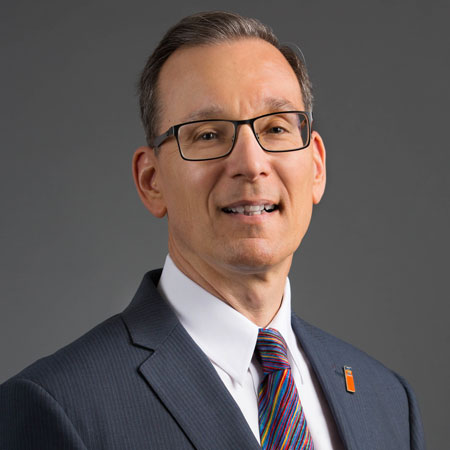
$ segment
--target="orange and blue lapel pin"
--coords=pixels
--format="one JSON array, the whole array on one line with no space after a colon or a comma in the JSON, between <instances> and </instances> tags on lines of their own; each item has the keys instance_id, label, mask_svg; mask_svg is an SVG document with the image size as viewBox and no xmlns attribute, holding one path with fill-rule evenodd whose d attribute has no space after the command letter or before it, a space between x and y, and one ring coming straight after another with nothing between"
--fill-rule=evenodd
<instances>
[{"instance_id":1,"label":"orange and blue lapel pin","mask_svg":"<svg viewBox=\"0 0 450 450\"><path fill-rule=\"evenodd\" d=\"M344 371L346 387L347 392L351 393L355 393L355 384L353 375L352 368L348 366L344 366Z\"/></svg>"}]
</instances>

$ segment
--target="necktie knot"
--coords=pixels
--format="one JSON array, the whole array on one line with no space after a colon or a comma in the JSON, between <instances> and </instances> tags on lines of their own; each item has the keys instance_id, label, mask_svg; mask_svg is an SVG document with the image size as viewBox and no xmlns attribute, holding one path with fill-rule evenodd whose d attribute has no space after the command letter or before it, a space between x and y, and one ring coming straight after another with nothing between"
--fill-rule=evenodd
<instances>
[{"instance_id":1,"label":"necktie knot","mask_svg":"<svg viewBox=\"0 0 450 450\"><path fill-rule=\"evenodd\" d=\"M265 375L280 370L290 369L289 362L287 356L287 348L286 343L281 335L277 330L269 328L261 329L259 331L256 347L256 355L263 369Z\"/></svg>"}]
</instances>

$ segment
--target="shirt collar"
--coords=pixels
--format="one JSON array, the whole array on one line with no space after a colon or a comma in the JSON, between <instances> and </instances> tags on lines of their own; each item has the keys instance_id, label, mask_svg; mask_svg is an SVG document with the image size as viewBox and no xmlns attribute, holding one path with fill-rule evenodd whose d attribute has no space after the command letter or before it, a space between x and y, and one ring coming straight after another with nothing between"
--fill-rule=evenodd
<instances>
[{"instance_id":1,"label":"shirt collar","mask_svg":"<svg viewBox=\"0 0 450 450\"><path fill-rule=\"evenodd\" d=\"M213 295L191 280L178 269L169 255L167 255L162 274L158 286L159 291L172 307L181 323L196 343L211 361L222 369L237 383L242 384L251 362L256 344L259 327L249 320L243 315ZM291 349L293 334L291 324L290 285L287 277L281 307L268 327L278 329Z\"/></svg>"}]
</instances>

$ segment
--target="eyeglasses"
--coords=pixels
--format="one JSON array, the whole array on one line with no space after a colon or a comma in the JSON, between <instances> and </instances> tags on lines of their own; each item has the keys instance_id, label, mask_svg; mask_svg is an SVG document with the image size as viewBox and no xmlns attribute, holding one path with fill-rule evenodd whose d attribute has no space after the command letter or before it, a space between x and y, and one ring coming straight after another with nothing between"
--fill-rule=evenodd
<instances>
[{"instance_id":1,"label":"eyeglasses","mask_svg":"<svg viewBox=\"0 0 450 450\"><path fill-rule=\"evenodd\" d=\"M229 155L232 151L236 141L237 129L239 125L249 124L259 144L264 151L271 152L287 152L296 151L306 148L310 142L311 133L312 113L304 111L285 111L262 115L251 119L235 121L231 120L213 119L192 121L175 125L170 128L164 133L154 139L153 148L159 148L170 136L175 136L180 154L183 159L191 161L201 161L217 159Z\"/></svg>"}]
</instances>

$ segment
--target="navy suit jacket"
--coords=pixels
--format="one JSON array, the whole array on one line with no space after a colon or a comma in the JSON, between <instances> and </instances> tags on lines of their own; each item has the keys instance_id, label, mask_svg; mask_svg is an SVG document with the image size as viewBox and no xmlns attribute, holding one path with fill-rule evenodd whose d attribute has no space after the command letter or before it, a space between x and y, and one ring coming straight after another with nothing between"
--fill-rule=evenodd
<instances>
[{"instance_id":1,"label":"navy suit jacket","mask_svg":"<svg viewBox=\"0 0 450 450\"><path fill-rule=\"evenodd\" d=\"M36 362L0 386L0 450L37 449L41 450L124 449L208 449L261 449L237 405L223 384L210 362L181 325L170 307L155 289L162 271L154 271L146 274L131 304L121 313L107 320L71 344L52 355ZM335 420L344 445L348 450L421 450L425 448L422 428L417 403L411 390L404 380L364 353L293 316L292 321L293 329L316 374ZM344 365L352 366L357 391L353 394L346 392L343 370Z\"/></svg>"}]
</instances>

